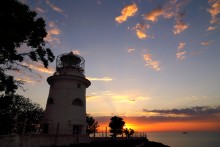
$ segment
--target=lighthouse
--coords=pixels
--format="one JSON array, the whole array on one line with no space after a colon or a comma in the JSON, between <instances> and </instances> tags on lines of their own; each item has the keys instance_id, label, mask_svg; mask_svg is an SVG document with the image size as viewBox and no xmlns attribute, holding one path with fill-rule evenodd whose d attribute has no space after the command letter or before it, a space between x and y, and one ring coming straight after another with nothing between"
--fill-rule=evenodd
<instances>
[{"instance_id":1,"label":"lighthouse","mask_svg":"<svg viewBox=\"0 0 220 147\"><path fill-rule=\"evenodd\" d=\"M86 134L86 89L91 85L90 81L86 78L84 73L85 71L84 67L85 65L85 60L81 56L71 53L67 53L59 55L56 60L56 70L54 74L47 79L47 81L50 86L49 94L47 100L45 112L42 123L43 128L42 129L43 133L48 134L61 134L65 135L76 134Z\"/></svg>"}]
</instances>

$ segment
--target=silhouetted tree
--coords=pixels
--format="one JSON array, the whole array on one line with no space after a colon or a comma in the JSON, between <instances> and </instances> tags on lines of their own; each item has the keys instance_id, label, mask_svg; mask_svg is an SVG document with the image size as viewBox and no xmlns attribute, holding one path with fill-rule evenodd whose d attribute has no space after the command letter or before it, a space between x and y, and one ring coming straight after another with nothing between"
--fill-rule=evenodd
<instances>
[{"instance_id":1,"label":"silhouetted tree","mask_svg":"<svg viewBox=\"0 0 220 147\"><path fill-rule=\"evenodd\" d=\"M19 95L11 95L3 96L4 95L0 96L0 134L22 133L22 131L25 124L26 126L25 133L34 133L37 131L39 122L42 119L43 115L43 110L40 106L39 104L31 102L30 99L24 97Z\"/></svg>"},{"instance_id":2,"label":"silhouetted tree","mask_svg":"<svg viewBox=\"0 0 220 147\"><path fill-rule=\"evenodd\" d=\"M118 135L123 133L123 127L125 124L125 123L121 117L119 117L115 116L110 119L111 120L109 124L109 126L111 129L110 128L110 133L112 133L112 136L115 137Z\"/></svg>"},{"instance_id":3,"label":"silhouetted tree","mask_svg":"<svg viewBox=\"0 0 220 147\"><path fill-rule=\"evenodd\" d=\"M133 129L129 128L129 129L126 128L122 131L125 133L126 137L130 138L134 133L135 133Z\"/></svg>"},{"instance_id":4,"label":"silhouetted tree","mask_svg":"<svg viewBox=\"0 0 220 147\"><path fill-rule=\"evenodd\" d=\"M46 69L48 66L48 62L53 62L55 57L54 56L50 49L45 47L46 42L44 40L47 34L45 27L45 22L43 18L37 17L37 13L35 11L31 11L27 5L21 3L16 0L4 0L0 6L0 21L1 19L0 28L0 91L5 92L3 93L9 94L14 93L17 89L23 83L19 81L14 79L13 76L8 75L8 71L17 71L23 68L28 69L28 62L24 61L41 61ZM20 51L18 50L22 45L26 45L26 51Z\"/></svg>"},{"instance_id":5,"label":"silhouetted tree","mask_svg":"<svg viewBox=\"0 0 220 147\"><path fill-rule=\"evenodd\" d=\"M98 127L99 127L97 120L96 122L95 119L93 117L88 114L86 116L87 127L86 125L86 133L89 135L93 133L96 133L98 131Z\"/></svg>"}]
</instances>

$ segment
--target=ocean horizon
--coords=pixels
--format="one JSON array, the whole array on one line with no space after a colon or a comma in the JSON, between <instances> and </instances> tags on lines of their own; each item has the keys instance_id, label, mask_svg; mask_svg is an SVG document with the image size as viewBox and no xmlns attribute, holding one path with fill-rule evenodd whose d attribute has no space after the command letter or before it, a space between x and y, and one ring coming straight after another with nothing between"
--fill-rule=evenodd
<instances>
[{"instance_id":1,"label":"ocean horizon","mask_svg":"<svg viewBox=\"0 0 220 147\"><path fill-rule=\"evenodd\" d=\"M189 131L187 132L176 131L172 132L137 132L132 136L135 137L145 137L150 141L158 142L171 147L220 147L220 131ZM103 132L101 133L96 133L95 137L104 137L107 135ZM110 134L108 131L107 136L110 137L111 133ZM121 137L121 135L118 135L118 137ZM91 137L94 135L90 135Z\"/></svg>"},{"instance_id":2,"label":"ocean horizon","mask_svg":"<svg viewBox=\"0 0 220 147\"><path fill-rule=\"evenodd\" d=\"M216 132L198 131L199 132L195 131L190 132L184 132L186 133L180 132L149 132L145 134L147 134L147 138L151 141L159 142L169 146L172 147L220 147L220 132Z\"/></svg>"}]
</instances>

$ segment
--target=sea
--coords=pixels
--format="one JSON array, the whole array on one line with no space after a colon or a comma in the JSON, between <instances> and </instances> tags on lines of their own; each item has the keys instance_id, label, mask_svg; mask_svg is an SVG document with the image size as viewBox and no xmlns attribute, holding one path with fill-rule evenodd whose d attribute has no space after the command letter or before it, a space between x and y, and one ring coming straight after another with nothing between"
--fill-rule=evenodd
<instances>
[{"instance_id":1,"label":"sea","mask_svg":"<svg viewBox=\"0 0 220 147\"><path fill-rule=\"evenodd\" d=\"M146 133L147 135L148 140L162 143L171 147L220 147L220 132L149 132L151 133Z\"/></svg>"},{"instance_id":2,"label":"sea","mask_svg":"<svg viewBox=\"0 0 220 147\"><path fill-rule=\"evenodd\" d=\"M132 135L135 137L145 137L150 141L159 142L165 145L167 145L171 147L220 147L220 132L139 132ZM109 133L105 134L103 131L102 133L98 133L97 132L96 137L106 137L104 136L110 137L111 134ZM93 136L92 134L91 137ZM120 137L122 136L117 136Z\"/></svg>"}]
</instances>

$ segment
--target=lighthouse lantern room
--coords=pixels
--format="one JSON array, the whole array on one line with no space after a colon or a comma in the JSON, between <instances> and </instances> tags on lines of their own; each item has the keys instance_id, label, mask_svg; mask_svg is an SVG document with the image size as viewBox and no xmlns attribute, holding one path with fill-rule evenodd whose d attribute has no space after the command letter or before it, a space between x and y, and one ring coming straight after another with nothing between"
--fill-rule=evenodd
<instances>
[{"instance_id":1,"label":"lighthouse lantern room","mask_svg":"<svg viewBox=\"0 0 220 147\"><path fill-rule=\"evenodd\" d=\"M81 56L71 53L62 54L57 57L56 62L56 71L53 76L51 76L46 80L50 86L49 95L47 101L45 112L42 122L42 127L43 133L48 134L62 134L66 135L75 134L86 134L86 90L91 84L89 80L85 78L84 72L84 68L85 60Z\"/></svg>"}]
</instances>

